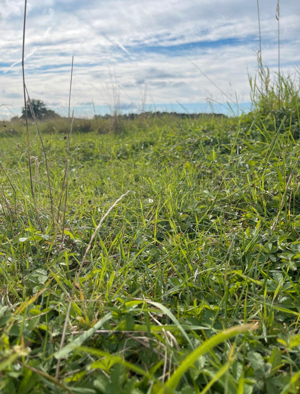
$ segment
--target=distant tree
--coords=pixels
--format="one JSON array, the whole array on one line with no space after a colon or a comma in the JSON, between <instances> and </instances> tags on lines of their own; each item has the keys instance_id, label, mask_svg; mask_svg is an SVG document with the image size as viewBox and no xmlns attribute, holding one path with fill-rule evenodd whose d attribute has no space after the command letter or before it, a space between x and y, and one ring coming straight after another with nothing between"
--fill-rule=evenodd
<instances>
[{"instance_id":1,"label":"distant tree","mask_svg":"<svg viewBox=\"0 0 300 394\"><path fill-rule=\"evenodd\" d=\"M43 101L34 99L31 99L31 104L34 114L37 119L42 120L46 118L56 118L61 116L59 115L52 110L48 109ZM33 119L32 115L29 102L28 101L26 106L27 114L28 119ZM21 119L25 119L25 109L23 106L22 110L22 114Z\"/></svg>"}]
</instances>

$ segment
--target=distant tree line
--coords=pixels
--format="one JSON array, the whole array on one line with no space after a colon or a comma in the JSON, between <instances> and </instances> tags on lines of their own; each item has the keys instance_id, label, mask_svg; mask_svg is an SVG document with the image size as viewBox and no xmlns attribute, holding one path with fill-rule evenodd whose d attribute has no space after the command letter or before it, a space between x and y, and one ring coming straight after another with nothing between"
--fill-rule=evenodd
<instances>
[{"instance_id":1,"label":"distant tree line","mask_svg":"<svg viewBox=\"0 0 300 394\"><path fill-rule=\"evenodd\" d=\"M185 119L189 118L194 119L198 119L203 116L227 117L226 115L218 113L186 113L168 112L164 111L164 112L157 111L155 112L143 112L139 114L133 113L118 115L120 117L126 119L133 119L131 120L142 118L140 117L149 118L156 117L169 116L176 117L181 119ZM105 115L95 115L94 118L97 119L106 119L113 118L116 116L107 114Z\"/></svg>"},{"instance_id":2,"label":"distant tree line","mask_svg":"<svg viewBox=\"0 0 300 394\"><path fill-rule=\"evenodd\" d=\"M124 114L117 114L118 118L123 119L133 120L143 118L149 118L170 116L182 119L198 119L204 116L227 117L226 115L217 113L182 113L161 111L149 112L134 113ZM33 120L33 114L37 120L45 120L50 119L61 118L61 116L54 111L47 108L45 103L41 100L37 99L31 99L31 105L27 101L26 110L23 106L22 111L22 115L19 117L15 117L11 120L24 120L27 112L27 117L29 120ZM107 114L105 115L95 115L94 118L97 119L112 119L116 117L116 114L111 115Z\"/></svg>"}]
</instances>

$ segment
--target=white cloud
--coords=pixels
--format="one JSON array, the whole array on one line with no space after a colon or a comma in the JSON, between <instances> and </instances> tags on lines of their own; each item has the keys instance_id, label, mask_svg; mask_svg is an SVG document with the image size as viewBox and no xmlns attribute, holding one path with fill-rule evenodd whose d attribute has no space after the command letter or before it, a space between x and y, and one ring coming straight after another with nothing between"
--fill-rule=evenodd
<instances>
[{"instance_id":1,"label":"white cloud","mask_svg":"<svg viewBox=\"0 0 300 394\"><path fill-rule=\"evenodd\" d=\"M121 99L124 105L140 100L143 89L148 89L157 103L180 103L203 102L208 97L218 101L226 101L223 94L196 69L191 60L231 98L236 92L240 102L249 102L249 88L247 72L254 73L257 66L255 52L258 48L258 31L256 2L243 2L236 0L213 0L201 2L194 0L187 2L176 0L141 2L134 0L91 1L83 3L76 0L60 2L56 0L39 1L29 0L26 39L26 78L31 97L39 98L48 103L67 101L71 58L75 54L74 91L73 105L79 105L94 100L95 104L104 105L111 101L111 81L122 86ZM22 91L22 83L20 63L23 21L23 1L5 1L0 10L0 97L0 103L12 104L15 109L22 107L22 98L18 96ZM300 15L295 14L297 0L287 0L281 7L282 64L284 71L293 70L293 64L299 64L300 56L299 51ZM275 69L277 63L276 36L277 22L275 18L276 0L265 0L261 5L261 21L263 40L263 58L265 63ZM0 107L0 117L4 108Z\"/></svg>"},{"instance_id":2,"label":"white cloud","mask_svg":"<svg viewBox=\"0 0 300 394\"><path fill-rule=\"evenodd\" d=\"M2 20L14 16L20 16L22 13L22 7L24 4L24 2L20 0L2 0L1 5L0 13L0 17Z\"/></svg>"}]
</instances>

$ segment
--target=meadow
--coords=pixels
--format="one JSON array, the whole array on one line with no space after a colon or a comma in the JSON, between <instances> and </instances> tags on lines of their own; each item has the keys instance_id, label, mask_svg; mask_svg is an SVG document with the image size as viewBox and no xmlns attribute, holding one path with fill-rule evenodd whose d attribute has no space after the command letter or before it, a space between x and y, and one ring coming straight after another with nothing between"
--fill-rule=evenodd
<instances>
[{"instance_id":1,"label":"meadow","mask_svg":"<svg viewBox=\"0 0 300 394\"><path fill-rule=\"evenodd\" d=\"M40 138L34 125L29 126L32 187L28 165L26 134L23 124L7 123L0 135L0 277L0 392L12 394L72 393L135 394L206 393L249 394L254 393L283 394L300 392L300 283L299 110L299 91L287 80L280 81L279 93L273 88L255 95L253 111L246 115L225 117L203 116L180 119L168 115L126 120L126 127L111 131L101 128L93 119L91 128L83 130L74 122L71 136L58 120L40 123Z\"/></svg>"}]
</instances>

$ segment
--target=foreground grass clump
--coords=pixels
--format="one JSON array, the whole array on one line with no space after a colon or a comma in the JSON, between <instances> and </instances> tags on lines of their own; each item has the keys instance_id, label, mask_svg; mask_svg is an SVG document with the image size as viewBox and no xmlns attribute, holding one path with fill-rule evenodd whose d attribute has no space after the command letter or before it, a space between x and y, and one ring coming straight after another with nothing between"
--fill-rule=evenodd
<instances>
[{"instance_id":1,"label":"foreground grass clump","mask_svg":"<svg viewBox=\"0 0 300 394\"><path fill-rule=\"evenodd\" d=\"M37 219L31 194L27 168L25 136L2 136L0 150L1 169L0 256L0 393L135 393L238 393L298 393L300 389L300 302L299 268L300 264L300 205L298 176L300 145L291 130L296 125L284 120L279 126L273 113L272 129L267 128L269 117L250 125L243 119L188 119L172 124L152 121L145 127L121 134L75 133L71 139L67 199L64 231L62 235L61 186L64 178L68 141L59 133L44 133L44 143L48 157L55 210L56 237L53 230L43 152L33 129L31 149L33 182L40 223ZM129 194L118 204L104 223L84 263L78 281L74 280L86 249L97 225L109 207L128 189ZM60 351L63 329L72 292L74 292L64 343ZM56 374L58 358L61 366Z\"/></svg>"}]
</instances>

